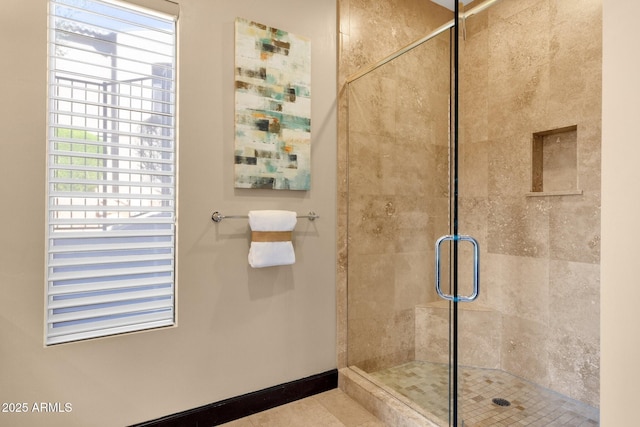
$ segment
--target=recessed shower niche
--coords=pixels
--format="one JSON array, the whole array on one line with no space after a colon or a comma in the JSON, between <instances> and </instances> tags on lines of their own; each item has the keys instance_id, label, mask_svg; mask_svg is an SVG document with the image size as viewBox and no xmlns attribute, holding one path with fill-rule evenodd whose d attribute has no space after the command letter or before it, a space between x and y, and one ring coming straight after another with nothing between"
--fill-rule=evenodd
<instances>
[{"instance_id":1,"label":"recessed shower niche","mask_svg":"<svg viewBox=\"0 0 640 427\"><path fill-rule=\"evenodd\" d=\"M577 125L534 133L532 143L532 195L563 194L581 194L582 192L578 190L577 173Z\"/></svg>"}]
</instances>

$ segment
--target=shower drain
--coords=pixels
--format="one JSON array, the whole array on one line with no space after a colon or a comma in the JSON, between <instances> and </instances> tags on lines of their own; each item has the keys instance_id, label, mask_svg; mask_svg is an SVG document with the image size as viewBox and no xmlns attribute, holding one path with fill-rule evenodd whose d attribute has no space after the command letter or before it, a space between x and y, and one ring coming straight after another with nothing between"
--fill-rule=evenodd
<instances>
[{"instance_id":1,"label":"shower drain","mask_svg":"<svg viewBox=\"0 0 640 427\"><path fill-rule=\"evenodd\" d=\"M499 406L505 407L510 406L511 403L507 400L502 398L495 398L491 401L495 404Z\"/></svg>"}]
</instances>

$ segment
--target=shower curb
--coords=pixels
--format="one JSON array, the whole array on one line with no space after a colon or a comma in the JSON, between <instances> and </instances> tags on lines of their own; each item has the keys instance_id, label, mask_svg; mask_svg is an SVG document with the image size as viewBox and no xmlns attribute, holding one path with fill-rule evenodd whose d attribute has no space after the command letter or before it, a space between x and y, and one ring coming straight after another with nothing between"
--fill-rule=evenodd
<instances>
[{"instance_id":1,"label":"shower curb","mask_svg":"<svg viewBox=\"0 0 640 427\"><path fill-rule=\"evenodd\" d=\"M349 396L382 421L386 426L401 427L440 427L440 426L400 401L372 382L367 379L352 368L341 368L338 372L338 387Z\"/></svg>"}]
</instances>

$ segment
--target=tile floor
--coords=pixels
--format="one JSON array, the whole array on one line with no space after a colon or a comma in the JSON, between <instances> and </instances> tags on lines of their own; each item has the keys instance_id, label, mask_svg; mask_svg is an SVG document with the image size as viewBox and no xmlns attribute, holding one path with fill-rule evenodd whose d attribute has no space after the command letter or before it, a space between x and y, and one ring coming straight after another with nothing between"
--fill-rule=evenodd
<instances>
[{"instance_id":1,"label":"tile floor","mask_svg":"<svg viewBox=\"0 0 640 427\"><path fill-rule=\"evenodd\" d=\"M534 426L593 427L599 425L599 413L597 409L499 370L462 368L462 417L465 427ZM385 427L383 423L338 388L225 424L224 427ZM448 374L446 365L416 361L370 374L376 383L381 383L415 402L443 420L446 426L447 412L447 394ZM509 406L500 406L492 402L495 397L509 401Z\"/></svg>"},{"instance_id":2,"label":"tile floor","mask_svg":"<svg viewBox=\"0 0 640 427\"><path fill-rule=\"evenodd\" d=\"M350 397L338 389L329 391L287 404L234 421L221 425L225 427L384 427L384 424Z\"/></svg>"},{"instance_id":3,"label":"tile floor","mask_svg":"<svg viewBox=\"0 0 640 427\"><path fill-rule=\"evenodd\" d=\"M462 382L462 418L465 427L508 426L569 426L592 427L599 425L599 410L537 385L499 370L470 368L461 368ZM448 410L447 394L448 384L448 369L446 365L417 361L369 374L373 378L406 397L446 422ZM509 401L510 406L500 406L492 401L495 397Z\"/></svg>"}]
</instances>

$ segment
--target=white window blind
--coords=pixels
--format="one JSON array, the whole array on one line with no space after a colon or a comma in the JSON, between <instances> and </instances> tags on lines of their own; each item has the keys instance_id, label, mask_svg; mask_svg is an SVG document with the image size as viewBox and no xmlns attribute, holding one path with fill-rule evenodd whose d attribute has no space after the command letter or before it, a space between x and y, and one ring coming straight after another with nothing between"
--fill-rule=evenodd
<instances>
[{"instance_id":1,"label":"white window blind","mask_svg":"<svg viewBox=\"0 0 640 427\"><path fill-rule=\"evenodd\" d=\"M49 0L49 94L47 266L46 343L53 344L171 325L174 323L176 174L175 113L175 18L114 1L84 0Z\"/></svg>"}]
</instances>

